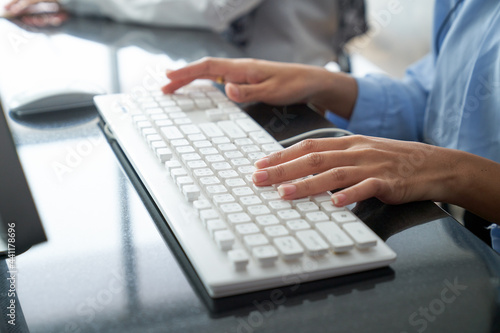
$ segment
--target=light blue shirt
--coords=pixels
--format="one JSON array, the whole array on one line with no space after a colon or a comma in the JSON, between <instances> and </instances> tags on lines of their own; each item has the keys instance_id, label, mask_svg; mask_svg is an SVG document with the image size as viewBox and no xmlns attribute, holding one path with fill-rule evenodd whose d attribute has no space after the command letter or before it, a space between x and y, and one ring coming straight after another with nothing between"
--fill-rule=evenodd
<instances>
[{"instance_id":1,"label":"light blue shirt","mask_svg":"<svg viewBox=\"0 0 500 333\"><path fill-rule=\"evenodd\" d=\"M359 94L353 113L347 128L354 133L406 140L420 141L444 147L462 150L490 159L500 163L500 0L464 0L444 27L438 42L439 52L434 47L439 29L450 11L458 0L436 0L432 52L422 60L410 67L402 81L379 75L373 75L357 79ZM493 228L492 232L493 242L500 251L500 228Z\"/></svg>"}]
</instances>

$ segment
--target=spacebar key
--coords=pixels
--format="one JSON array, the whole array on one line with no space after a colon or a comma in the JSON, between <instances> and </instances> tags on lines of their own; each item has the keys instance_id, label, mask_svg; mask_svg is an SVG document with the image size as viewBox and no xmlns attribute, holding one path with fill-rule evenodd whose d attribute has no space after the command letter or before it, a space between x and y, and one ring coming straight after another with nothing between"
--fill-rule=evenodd
<instances>
[{"instance_id":1,"label":"spacebar key","mask_svg":"<svg viewBox=\"0 0 500 333\"><path fill-rule=\"evenodd\" d=\"M229 138L233 139L246 138L247 136L245 132L233 121L227 120L229 121L220 121L217 123L218 125L221 129Z\"/></svg>"}]
</instances>

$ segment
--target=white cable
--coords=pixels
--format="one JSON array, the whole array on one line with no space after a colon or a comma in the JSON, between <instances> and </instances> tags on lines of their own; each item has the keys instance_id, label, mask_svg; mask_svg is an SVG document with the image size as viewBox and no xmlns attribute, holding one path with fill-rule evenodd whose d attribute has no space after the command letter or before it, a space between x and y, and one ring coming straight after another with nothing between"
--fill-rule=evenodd
<instances>
[{"instance_id":1,"label":"white cable","mask_svg":"<svg viewBox=\"0 0 500 333\"><path fill-rule=\"evenodd\" d=\"M347 130L346 130L339 128L324 128L320 129L317 129L306 132L280 141L278 142L283 146L288 146L292 144L308 138L313 136L317 136L327 134L336 134L337 136L352 135L353 135L353 133Z\"/></svg>"}]
</instances>

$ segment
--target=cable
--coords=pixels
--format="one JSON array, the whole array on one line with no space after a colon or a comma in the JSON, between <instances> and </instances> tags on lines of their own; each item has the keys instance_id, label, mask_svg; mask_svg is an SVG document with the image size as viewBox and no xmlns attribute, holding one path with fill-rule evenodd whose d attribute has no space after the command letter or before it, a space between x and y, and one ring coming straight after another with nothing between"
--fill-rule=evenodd
<instances>
[{"instance_id":1,"label":"cable","mask_svg":"<svg viewBox=\"0 0 500 333\"><path fill-rule=\"evenodd\" d=\"M280 141L278 142L283 146L288 146L305 139L310 138L316 136L327 134L333 134L337 136L353 135L353 133L347 130L342 129L338 128L323 128L321 129L317 129L306 132Z\"/></svg>"}]
</instances>

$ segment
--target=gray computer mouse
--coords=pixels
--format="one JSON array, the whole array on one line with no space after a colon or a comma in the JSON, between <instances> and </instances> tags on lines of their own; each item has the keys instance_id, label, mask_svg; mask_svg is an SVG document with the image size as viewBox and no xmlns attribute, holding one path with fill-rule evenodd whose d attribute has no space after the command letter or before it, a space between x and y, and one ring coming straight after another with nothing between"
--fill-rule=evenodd
<instances>
[{"instance_id":1,"label":"gray computer mouse","mask_svg":"<svg viewBox=\"0 0 500 333\"><path fill-rule=\"evenodd\" d=\"M93 106L93 96L104 94L107 92L102 88L94 85L72 84L62 84L58 86L43 87L27 90L16 95L10 100L8 104L11 111L18 115L24 115L65 110L71 110L83 107Z\"/></svg>"}]
</instances>

